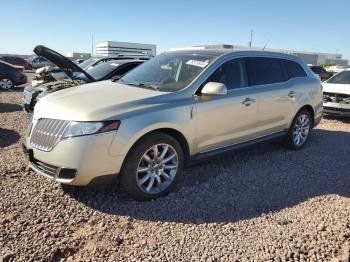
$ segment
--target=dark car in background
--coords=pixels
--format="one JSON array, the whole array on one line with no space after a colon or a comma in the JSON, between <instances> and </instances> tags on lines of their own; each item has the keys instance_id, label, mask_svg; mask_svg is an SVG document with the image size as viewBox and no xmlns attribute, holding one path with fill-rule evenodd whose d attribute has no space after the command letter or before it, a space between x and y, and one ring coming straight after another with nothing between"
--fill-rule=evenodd
<instances>
[{"instance_id":1,"label":"dark car in background","mask_svg":"<svg viewBox=\"0 0 350 262\"><path fill-rule=\"evenodd\" d=\"M19 85L23 84L27 82L27 78L23 71L25 69L21 66L17 66L1 61L0 62L0 88L6 90L8 90L17 85Z\"/></svg>"},{"instance_id":2,"label":"dark car in background","mask_svg":"<svg viewBox=\"0 0 350 262\"><path fill-rule=\"evenodd\" d=\"M43 57L37 56L33 56L29 58L27 60L31 67L35 69L40 68L46 66L52 65L52 62L48 60Z\"/></svg>"},{"instance_id":3,"label":"dark car in background","mask_svg":"<svg viewBox=\"0 0 350 262\"><path fill-rule=\"evenodd\" d=\"M27 69L31 69L31 65L24 59L20 57L14 56L0 56L0 61L3 61L13 65L25 67L23 68Z\"/></svg>"},{"instance_id":4,"label":"dark car in background","mask_svg":"<svg viewBox=\"0 0 350 262\"><path fill-rule=\"evenodd\" d=\"M111 79L113 78L117 79L125 74L145 61L136 58L122 59L116 60L112 59L108 59L108 61L98 63L88 66L85 70L67 58L53 50L43 46L38 46L33 50L36 54L46 58L54 63L55 68L48 68L48 71L44 68L37 73L32 82L32 86L26 86L23 95L23 106L28 113L32 113L34 107L38 100L50 93L64 89L87 83Z\"/></svg>"},{"instance_id":5,"label":"dark car in background","mask_svg":"<svg viewBox=\"0 0 350 262\"><path fill-rule=\"evenodd\" d=\"M326 71L322 66L310 66L311 70L320 77L321 81L324 81L328 79L332 76L333 76L333 73L331 72Z\"/></svg>"}]
</instances>

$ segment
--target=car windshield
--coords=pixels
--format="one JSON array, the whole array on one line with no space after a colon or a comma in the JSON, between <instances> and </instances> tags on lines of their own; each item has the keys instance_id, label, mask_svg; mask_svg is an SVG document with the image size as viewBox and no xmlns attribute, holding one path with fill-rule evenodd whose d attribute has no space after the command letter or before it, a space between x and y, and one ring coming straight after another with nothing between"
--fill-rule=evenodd
<instances>
[{"instance_id":1,"label":"car windshield","mask_svg":"<svg viewBox=\"0 0 350 262\"><path fill-rule=\"evenodd\" d=\"M98 60L100 59L97 58L90 58L86 60L79 64L79 68L80 67L83 69L90 65L91 64L97 61Z\"/></svg>"},{"instance_id":2,"label":"car windshield","mask_svg":"<svg viewBox=\"0 0 350 262\"><path fill-rule=\"evenodd\" d=\"M99 64L95 65L97 66L92 66L88 67L85 71L90 75L96 80L100 80L104 78L105 76L109 74L113 71L120 65L117 60L113 60Z\"/></svg>"},{"instance_id":3,"label":"car windshield","mask_svg":"<svg viewBox=\"0 0 350 262\"><path fill-rule=\"evenodd\" d=\"M337 74L332 77L327 81L326 81L327 83L338 84L350 84L350 70L346 70L348 71L343 71Z\"/></svg>"},{"instance_id":4,"label":"car windshield","mask_svg":"<svg viewBox=\"0 0 350 262\"><path fill-rule=\"evenodd\" d=\"M212 55L173 53L166 53L160 55L141 65L124 76L121 80L124 84L126 84L148 88L166 92L172 92L180 90L189 85L217 56Z\"/></svg>"}]
</instances>

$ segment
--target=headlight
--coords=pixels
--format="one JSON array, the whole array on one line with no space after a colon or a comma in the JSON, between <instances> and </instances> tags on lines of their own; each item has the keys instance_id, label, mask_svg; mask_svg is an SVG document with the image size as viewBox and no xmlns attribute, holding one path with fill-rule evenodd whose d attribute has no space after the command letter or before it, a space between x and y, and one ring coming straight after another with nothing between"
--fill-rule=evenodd
<instances>
[{"instance_id":1,"label":"headlight","mask_svg":"<svg viewBox=\"0 0 350 262\"><path fill-rule=\"evenodd\" d=\"M113 121L93 122L78 122L72 121L66 130L62 138L62 139L67 138L81 136L95 134L112 131L114 131L118 129L120 124L120 121L116 120L111 120Z\"/></svg>"}]
</instances>

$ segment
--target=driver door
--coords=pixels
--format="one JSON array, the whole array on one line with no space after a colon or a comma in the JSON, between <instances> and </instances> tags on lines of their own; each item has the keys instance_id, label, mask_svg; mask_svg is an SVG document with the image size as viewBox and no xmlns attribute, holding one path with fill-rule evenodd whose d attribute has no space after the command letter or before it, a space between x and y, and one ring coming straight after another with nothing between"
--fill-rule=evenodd
<instances>
[{"instance_id":1,"label":"driver door","mask_svg":"<svg viewBox=\"0 0 350 262\"><path fill-rule=\"evenodd\" d=\"M255 138L258 103L258 98L255 93L255 89L248 86L247 76L246 72L244 59L233 59L222 64L206 81L202 86L209 82L219 82L225 84L228 90L227 94L222 96L211 96L199 94L195 96L196 114L195 120L196 122L196 133L197 151L201 153L221 148L243 142Z\"/></svg>"}]
</instances>

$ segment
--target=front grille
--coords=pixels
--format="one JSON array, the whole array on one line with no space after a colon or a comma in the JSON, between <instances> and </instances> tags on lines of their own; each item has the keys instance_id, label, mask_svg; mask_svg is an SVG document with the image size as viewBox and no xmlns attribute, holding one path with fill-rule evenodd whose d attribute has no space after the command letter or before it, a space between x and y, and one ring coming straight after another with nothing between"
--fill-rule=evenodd
<instances>
[{"instance_id":1,"label":"front grille","mask_svg":"<svg viewBox=\"0 0 350 262\"><path fill-rule=\"evenodd\" d=\"M332 102L339 103L350 104L350 95L346 94L333 93L329 92L324 92L323 95L324 102Z\"/></svg>"},{"instance_id":2,"label":"front grille","mask_svg":"<svg viewBox=\"0 0 350 262\"><path fill-rule=\"evenodd\" d=\"M51 177L56 177L56 173L58 169L57 167L44 163L33 158L32 160L31 158L31 164L33 164L37 169L41 171L45 174Z\"/></svg>"},{"instance_id":3,"label":"front grille","mask_svg":"<svg viewBox=\"0 0 350 262\"><path fill-rule=\"evenodd\" d=\"M47 119L39 119L35 125L32 133L30 141L30 145L35 148L44 151L51 151L61 138L65 130L68 126L70 122L65 120Z\"/></svg>"}]
</instances>

